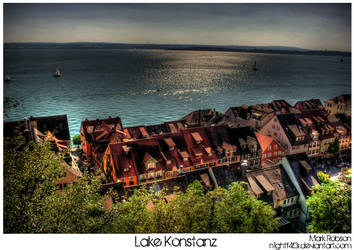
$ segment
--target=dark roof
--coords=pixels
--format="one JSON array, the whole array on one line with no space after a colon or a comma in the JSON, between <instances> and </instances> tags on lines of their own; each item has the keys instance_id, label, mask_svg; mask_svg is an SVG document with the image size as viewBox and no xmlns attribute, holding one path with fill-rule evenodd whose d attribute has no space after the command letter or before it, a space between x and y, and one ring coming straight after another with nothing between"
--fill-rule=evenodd
<instances>
[{"instance_id":1,"label":"dark roof","mask_svg":"<svg viewBox=\"0 0 354 250\"><path fill-rule=\"evenodd\" d=\"M283 129L291 144L292 145L296 145L306 143L308 138L307 139L306 135L302 129L302 127L300 121L296 118L295 114L277 114L276 117L281 125ZM305 140L300 141L296 141L296 136L305 137Z\"/></svg>"},{"instance_id":2,"label":"dark roof","mask_svg":"<svg viewBox=\"0 0 354 250\"><path fill-rule=\"evenodd\" d=\"M346 104L351 102L351 94L343 94L345 95L341 95L334 98L330 99L324 102L328 102L331 101L337 104L340 103L346 103Z\"/></svg>"},{"instance_id":3,"label":"dark roof","mask_svg":"<svg viewBox=\"0 0 354 250\"><path fill-rule=\"evenodd\" d=\"M311 113L315 112L319 113L324 112L324 108L320 100L318 99L309 99L311 100L299 101L294 105L294 106L302 112L311 112Z\"/></svg>"},{"instance_id":4,"label":"dark roof","mask_svg":"<svg viewBox=\"0 0 354 250\"><path fill-rule=\"evenodd\" d=\"M67 115L56 115L58 116L36 117L30 117L27 121L27 126L26 126L25 120L12 122L4 122L4 137L10 137L14 136L18 132L23 133L26 128L31 129L35 128L39 131L44 134L49 130L57 139L62 140L66 140L70 141L70 133L68 124Z\"/></svg>"},{"instance_id":5,"label":"dark roof","mask_svg":"<svg viewBox=\"0 0 354 250\"><path fill-rule=\"evenodd\" d=\"M276 200L282 200L299 195L295 187L290 180L288 176L281 165L275 166L267 167L257 170L249 172L246 174L248 182L250 185L250 191L259 196L259 198L267 202L272 203Z\"/></svg>"},{"instance_id":6,"label":"dark roof","mask_svg":"<svg viewBox=\"0 0 354 250\"><path fill-rule=\"evenodd\" d=\"M302 154L287 155L286 157L293 171L298 183L300 186L304 194L310 194L312 187L313 186L319 183L319 181L315 172L312 167L310 168L308 172L301 162L304 161L311 166L309 163L308 157L307 157L306 153L300 153Z\"/></svg>"},{"instance_id":7,"label":"dark roof","mask_svg":"<svg viewBox=\"0 0 354 250\"><path fill-rule=\"evenodd\" d=\"M205 109L203 110L197 110L190 113L181 119L181 120L185 120L188 125L209 125L215 123L217 123L222 117L221 118L222 113L219 112L214 109Z\"/></svg>"},{"instance_id":8,"label":"dark roof","mask_svg":"<svg viewBox=\"0 0 354 250\"><path fill-rule=\"evenodd\" d=\"M237 175L240 174L239 165L238 163L238 165L222 166L213 167L212 170L214 174L216 181L217 182L219 186L226 188L232 183L240 180L240 176Z\"/></svg>"},{"instance_id":9,"label":"dark roof","mask_svg":"<svg viewBox=\"0 0 354 250\"><path fill-rule=\"evenodd\" d=\"M257 140L253 130L249 127L242 127L240 128L229 128L228 131L229 136L230 140L231 143L237 146L239 154L247 154L251 153L250 146L253 145L257 145L257 150L261 150L260 146Z\"/></svg>"}]
</instances>

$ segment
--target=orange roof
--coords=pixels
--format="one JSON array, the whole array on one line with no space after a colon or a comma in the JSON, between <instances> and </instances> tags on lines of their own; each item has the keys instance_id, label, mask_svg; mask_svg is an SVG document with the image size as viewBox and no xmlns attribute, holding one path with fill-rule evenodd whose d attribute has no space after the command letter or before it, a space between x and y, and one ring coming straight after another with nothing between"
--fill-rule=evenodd
<instances>
[{"instance_id":1,"label":"orange roof","mask_svg":"<svg viewBox=\"0 0 354 250\"><path fill-rule=\"evenodd\" d=\"M146 127L139 127L139 129L143 137L148 137L149 136L145 128Z\"/></svg>"},{"instance_id":2,"label":"orange roof","mask_svg":"<svg viewBox=\"0 0 354 250\"><path fill-rule=\"evenodd\" d=\"M271 137L261 134L257 132L255 132L255 134L259 143L261 147L262 151L266 150L269 145L271 144L274 139Z\"/></svg>"},{"instance_id":3,"label":"orange roof","mask_svg":"<svg viewBox=\"0 0 354 250\"><path fill-rule=\"evenodd\" d=\"M203 141L203 139L202 138L198 132L192 132L191 134L194 140L198 143Z\"/></svg>"}]
</instances>

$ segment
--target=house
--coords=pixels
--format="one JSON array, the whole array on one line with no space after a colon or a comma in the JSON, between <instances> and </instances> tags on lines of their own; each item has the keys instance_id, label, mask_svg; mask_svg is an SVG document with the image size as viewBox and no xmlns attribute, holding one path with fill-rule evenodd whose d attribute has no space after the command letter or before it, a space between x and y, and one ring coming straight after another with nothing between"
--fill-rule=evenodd
<instances>
[{"instance_id":1,"label":"house","mask_svg":"<svg viewBox=\"0 0 354 250\"><path fill-rule=\"evenodd\" d=\"M275 165L251 171L246 174L247 181L249 190L256 198L268 203L272 205L273 209L277 212L277 216L281 218L280 223L278 225L279 227L290 222L288 221L293 221L297 224L300 213L300 207L298 203L299 198L299 194L295 187L281 165Z\"/></svg>"},{"instance_id":2,"label":"house","mask_svg":"<svg viewBox=\"0 0 354 250\"><path fill-rule=\"evenodd\" d=\"M213 126L211 127L206 127L207 135L211 143L213 149L218 159L218 165L223 165L224 163L233 164L240 162L240 156L238 153L238 149L235 143L231 141L228 131L230 129L226 126Z\"/></svg>"},{"instance_id":3,"label":"house","mask_svg":"<svg viewBox=\"0 0 354 250\"><path fill-rule=\"evenodd\" d=\"M351 148L351 119L347 117L343 114L338 114L333 116L336 118L333 121L332 119L331 126L335 128L335 132L334 136L338 138L339 139L340 147L340 152L346 151L347 150Z\"/></svg>"},{"instance_id":4,"label":"house","mask_svg":"<svg viewBox=\"0 0 354 250\"><path fill-rule=\"evenodd\" d=\"M302 129L306 135L308 142L308 149L305 153L310 157L319 157L320 155L320 147L322 138L320 133L322 132L321 128L319 127L316 121L322 121L316 116L308 113L306 114L303 113L296 116L299 121L301 125ZM322 116L318 116L319 117L323 120Z\"/></svg>"},{"instance_id":5,"label":"house","mask_svg":"<svg viewBox=\"0 0 354 250\"><path fill-rule=\"evenodd\" d=\"M281 160L281 164L288 175L291 181L295 187L299 194L300 216L299 227L301 231L306 232L307 225L309 221L309 211L308 207L306 203L306 197L313 192L313 186L319 185L319 181L317 177L317 173L312 166L305 152L300 154L288 155Z\"/></svg>"},{"instance_id":6,"label":"house","mask_svg":"<svg viewBox=\"0 0 354 250\"><path fill-rule=\"evenodd\" d=\"M250 127L244 127L242 128L229 128L228 132L229 134L230 142L236 145L238 150L237 154L240 155L240 161L243 161L247 163L247 169L255 169L260 167L260 163L262 151L260 146L253 131Z\"/></svg>"},{"instance_id":7,"label":"house","mask_svg":"<svg viewBox=\"0 0 354 250\"><path fill-rule=\"evenodd\" d=\"M300 113L300 112L297 108L293 107L287 102L284 100L275 100L270 103L276 115L277 114L295 114Z\"/></svg>"},{"instance_id":8,"label":"house","mask_svg":"<svg viewBox=\"0 0 354 250\"><path fill-rule=\"evenodd\" d=\"M216 152L213 150L205 129L206 128L200 127L196 128L191 128L181 131L184 138L188 153L190 157L192 163L195 168L201 168L209 166L210 167L217 165L217 159Z\"/></svg>"},{"instance_id":9,"label":"house","mask_svg":"<svg viewBox=\"0 0 354 250\"><path fill-rule=\"evenodd\" d=\"M201 127L184 129L176 133L169 133L158 135L144 139L124 141L109 144L103 156L103 169L109 181L123 183L124 187L129 187L157 181L161 181L170 179L177 178L181 175L205 169L207 169L209 178L204 175L199 176L206 186L218 186L217 182L212 170L222 166L226 166L231 168L238 164L239 171L240 156L236 145L232 142L228 136L228 128L225 126L218 126L214 127ZM255 139L248 138L249 147L257 149L257 144L253 145Z\"/></svg>"},{"instance_id":10,"label":"house","mask_svg":"<svg viewBox=\"0 0 354 250\"><path fill-rule=\"evenodd\" d=\"M259 131L261 134L270 136L276 139L281 145L285 150L286 154L295 154L307 151L308 147L308 139L302 128L300 121L296 118L295 114L279 114L275 116Z\"/></svg>"},{"instance_id":11,"label":"house","mask_svg":"<svg viewBox=\"0 0 354 250\"><path fill-rule=\"evenodd\" d=\"M70 147L71 143L70 134L67 117L66 115L56 115L58 116L36 117L30 117L29 119L25 118L21 121L8 122L4 122L4 137L12 137L20 134L26 138L26 142L31 141L39 142L48 141L53 141L53 145L56 150L66 149Z\"/></svg>"},{"instance_id":12,"label":"house","mask_svg":"<svg viewBox=\"0 0 354 250\"><path fill-rule=\"evenodd\" d=\"M186 124L190 127L191 126L209 126L209 125L218 123L222 118L222 113L213 109L203 109L205 110L200 110L194 111L183 117L181 120L185 120Z\"/></svg>"},{"instance_id":13,"label":"house","mask_svg":"<svg viewBox=\"0 0 354 250\"><path fill-rule=\"evenodd\" d=\"M304 101L299 101L293 106L297 109L302 113L304 114L311 115L320 115L326 113L324 107L319 99L312 99Z\"/></svg>"},{"instance_id":14,"label":"house","mask_svg":"<svg viewBox=\"0 0 354 250\"><path fill-rule=\"evenodd\" d=\"M260 128L266 124L271 118L274 114L274 110L272 109L271 105L267 104L259 104L251 106L243 105L239 107L231 107L226 111L221 123L227 125L231 127L250 127L254 129Z\"/></svg>"},{"instance_id":15,"label":"house","mask_svg":"<svg viewBox=\"0 0 354 250\"><path fill-rule=\"evenodd\" d=\"M257 132L255 132L256 137L260 146L262 151L262 155L260 163L261 167L263 167L268 163L273 164L279 162L285 155L285 151L283 147L276 140L269 136L267 136Z\"/></svg>"},{"instance_id":16,"label":"house","mask_svg":"<svg viewBox=\"0 0 354 250\"><path fill-rule=\"evenodd\" d=\"M101 119L91 120L85 119L85 121L82 121L80 130L81 144L82 149L84 153L84 157L87 159L91 159L96 166L97 167L101 165L102 161L103 155L108 145L112 139L115 141L120 141L129 136L123 131L121 120L119 117L112 118L111 116L106 119Z\"/></svg>"},{"instance_id":17,"label":"house","mask_svg":"<svg viewBox=\"0 0 354 250\"><path fill-rule=\"evenodd\" d=\"M325 109L328 111L329 115L341 114L345 114L348 117L352 116L351 115L351 94L344 94L346 95L341 95L339 96L325 101Z\"/></svg>"}]
</instances>

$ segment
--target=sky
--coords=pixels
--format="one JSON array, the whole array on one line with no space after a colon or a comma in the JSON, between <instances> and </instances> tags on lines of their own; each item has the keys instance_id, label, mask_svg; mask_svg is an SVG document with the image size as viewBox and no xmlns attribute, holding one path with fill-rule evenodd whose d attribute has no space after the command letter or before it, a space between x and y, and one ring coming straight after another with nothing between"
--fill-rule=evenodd
<instances>
[{"instance_id":1,"label":"sky","mask_svg":"<svg viewBox=\"0 0 354 250\"><path fill-rule=\"evenodd\" d=\"M54 4L41 3L34 4L6 3L4 7L4 42L98 42L131 43L184 44L231 45L266 46L291 46L309 49L351 51L351 4L260 4L256 3L242 4L235 3L227 4L174 4L170 3L164 4L132 4L115 3L107 4L87 4L83 3L73 4L68 3Z\"/></svg>"}]
</instances>

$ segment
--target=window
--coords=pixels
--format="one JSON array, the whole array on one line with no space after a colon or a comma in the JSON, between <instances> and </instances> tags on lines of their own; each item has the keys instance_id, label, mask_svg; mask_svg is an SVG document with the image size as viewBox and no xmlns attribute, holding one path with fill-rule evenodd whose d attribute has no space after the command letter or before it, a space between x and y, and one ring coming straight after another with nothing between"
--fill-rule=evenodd
<instances>
[{"instance_id":1,"label":"window","mask_svg":"<svg viewBox=\"0 0 354 250\"><path fill-rule=\"evenodd\" d=\"M271 157L272 155L272 153L268 153L268 157Z\"/></svg>"},{"instance_id":2,"label":"window","mask_svg":"<svg viewBox=\"0 0 354 250\"><path fill-rule=\"evenodd\" d=\"M267 146L269 147L266 149L271 150L271 146Z\"/></svg>"},{"instance_id":3,"label":"window","mask_svg":"<svg viewBox=\"0 0 354 250\"><path fill-rule=\"evenodd\" d=\"M277 156L277 152L278 154L277 150L275 153L274 151L274 156Z\"/></svg>"},{"instance_id":4,"label":"window","mask_svg":"<svg viewBox=\"0 0 354 250\"><path fill-rule=\"evenodd\" d=\"M150 162L147 167L147 169L151 169L155 168L155 163L154 162Z\"/></svg>"},{"instance_id":5,"label":"window","mask_svg":"<svg viewBox=\"0 0 354 250\"><path fill-rule=\"evenodd\" d=\"M266 157L266 154L263 154L263 159L267 158Z\"/></svg>"},{"instance_id":6,"label":"window","mask_svg":"<svg viewBox=\"0 0 354 250\"><path fill-rule=\"evenodd\" d=\"M274 150L277 150L278 146L276 143L274 146Z\"/></svg>"}]
</instances>

